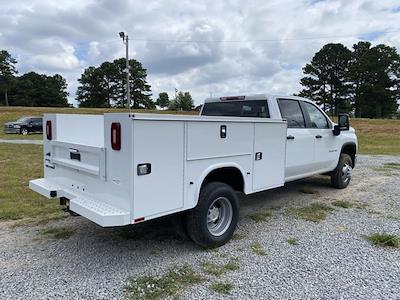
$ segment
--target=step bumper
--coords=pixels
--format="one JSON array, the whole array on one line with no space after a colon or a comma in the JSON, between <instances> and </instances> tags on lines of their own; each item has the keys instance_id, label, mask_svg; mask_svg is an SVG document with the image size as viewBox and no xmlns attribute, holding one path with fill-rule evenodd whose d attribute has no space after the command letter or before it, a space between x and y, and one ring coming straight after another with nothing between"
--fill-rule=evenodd
<instances>
[{"instance_id":1,"label":"step bumper","mask_svg":"<svg viewBox=\"0 0 400 300\"><path fill-rule=\"evenodd\" d=\"M104 202L94 198L88 197L85 195L74 192L66 189L50 179L41 178L39 179L31 180L29 183L29 188L38 193L48 198L54 198L65 197L69 199L70 206L70 210L90 220L103 227L121 226L131 224L130 219L130 213Z\"/></svg>"}]
</instances>

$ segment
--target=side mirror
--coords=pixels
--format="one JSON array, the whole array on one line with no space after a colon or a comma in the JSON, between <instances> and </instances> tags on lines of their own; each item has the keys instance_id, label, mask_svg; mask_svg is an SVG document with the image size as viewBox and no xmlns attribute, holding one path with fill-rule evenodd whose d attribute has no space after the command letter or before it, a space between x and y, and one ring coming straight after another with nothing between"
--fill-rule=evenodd
<instances>
[{"instance_id":1,"label":"side mirror","mask_svg":"<svg viewBox=\"0 0 400 300\"><path fill-rule=\"evenodd\" d=\"M341 131L349 130L350 127L349 116L348 114L339 114L338 119L338 125L334 125L333 130L334 137L339 135Z\"/></svg>"},{"instance_id":2,"label":"side mirror","mask_svg":"<svg viewBox=\"0 0 400 300\"><path fill-rule=\"evenodd\" d=\"M347 114L339 114L338 119L338 124L341 131L348 130L349 130L350 125L349 120L349 115Z\"/></svg>"}]
</instances>

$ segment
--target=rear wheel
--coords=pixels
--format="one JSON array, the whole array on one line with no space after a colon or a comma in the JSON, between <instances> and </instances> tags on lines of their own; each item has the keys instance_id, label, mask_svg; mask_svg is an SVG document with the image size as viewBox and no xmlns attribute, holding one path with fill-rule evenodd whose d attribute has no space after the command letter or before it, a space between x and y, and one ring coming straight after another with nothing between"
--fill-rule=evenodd
<instances>
[{"instance_id":1,"label":"rear wheel","mask_svg":"<svg viewBox=\"0 0 400 300\"><path fill-rule=\"evenodd\" d=\"M340 189L346 188L350 182L351 178L352 169L353 163L351 158L349 154L342 153L339 160L338 164L335 170L332 172L331 177L331 183L333 187Z\"/></svg>"},{"instance_id":2,"label":"rear wheel","mask_svg":"<svg viewBox=\"0 0 400 300\"><path fill-rule=\"evenodd\" d=\"M198 205L186 215L186 226L188 234L193 241L204 248L212 248L222 246L230 240L237 226L239 211L239 200L233 189L227 184L216 182L210 182L201 191Z\"/></svg>"}]
</instances>

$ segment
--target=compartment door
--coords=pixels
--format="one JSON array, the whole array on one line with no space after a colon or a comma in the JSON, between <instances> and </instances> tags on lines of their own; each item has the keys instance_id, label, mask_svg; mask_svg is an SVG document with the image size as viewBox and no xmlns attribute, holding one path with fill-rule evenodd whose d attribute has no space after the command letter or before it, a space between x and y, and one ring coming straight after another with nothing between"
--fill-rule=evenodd
<instances>
[{"instance_id":1,"label":"compartment door","mask_svg":"<svg viewBox=\"0 0 400 300\"><path fill-rule=\"evenodd\" d=\"M133 179L134 183L133 188L134 197L133 208L134 218L148 217L154 215L162 215L183 207L184 183L184 121L172 121L134 120L133 139L133 146L134 170ZM151 170L149 174L143 175L138 175L138 165L147 164L151 165Z\"/></svg>"},{"instance_id":2,"label":"compartment door","mask_svg":"<svg viewBox=\"0 0 400 300\"><path fill-rule=\"evenodd\" d=\"M254 145L253 168L253 192L280 186L284 185L285 171L286 133L286 123L255 123Z\"/></svg>"}]
</instances>

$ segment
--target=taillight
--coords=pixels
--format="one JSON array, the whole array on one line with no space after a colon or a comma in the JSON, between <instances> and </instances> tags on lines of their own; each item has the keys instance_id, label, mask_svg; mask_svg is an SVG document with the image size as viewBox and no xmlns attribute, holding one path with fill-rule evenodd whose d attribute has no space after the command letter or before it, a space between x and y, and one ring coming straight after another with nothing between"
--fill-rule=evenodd
<instances>
[{"instance_id":1,"label":"taillight","mask_svg":"<svg viewBox=\"0 0 400 300\"><path fill-rule=\"evenodd\" d=\"M52 140L52 124L50 120L47 120L46 123L46 135L48 140Z\"/></svg>"},{"instance_id":2,"label":"taillight","mask_svg":"<svg viewBox=\"0 0 400 300\"><path fill-rule=\"evenodd\" d=\"M111 141L112 149L115 150L120 150L121 148L121 127L120 123L112 123L111 126Z\"/></svg>"}]
</instances>

